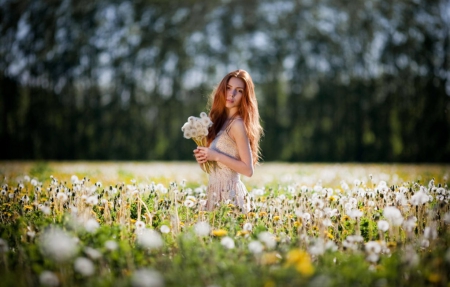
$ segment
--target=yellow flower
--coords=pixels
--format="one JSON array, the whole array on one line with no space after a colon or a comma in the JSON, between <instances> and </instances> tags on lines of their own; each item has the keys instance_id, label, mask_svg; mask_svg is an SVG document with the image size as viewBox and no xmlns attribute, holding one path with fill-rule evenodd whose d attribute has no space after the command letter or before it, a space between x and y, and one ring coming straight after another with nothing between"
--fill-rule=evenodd
<instances>
[{"instance_id":1,"label":"yellow flower","mask_svg":"<svg viewBox=\"0 0 450 287\"><path fill-rule=\"evenodd\" d=\"M30 205L26 205L25 204L24 209L28 209L31 210L34 208Z\"/></svg>"},{"instance_id":2,"label":"yellow flower","mask_svg":"<svg viewBox=\"0 0 450 287\"><path fill-rule=\"evenodd\" d=\"M237 232L237 236L242 236L246 235L250 233L250 231L246 230L242 230Z\"/></svg>"},{"instance_id":3,"label":"yellow flower","mask_svg":"<svg viewBox=\"0 0 450 287\"><path fill-rule=\"evenodd\" d=\"M267 253L264 253L261 258L261 264L266 265L270 265L275 264L280 260L281 256L276 252L271 252Z\"/></svg>"},{"instance_id":4,"label":"yellow flower","mask_svg":"<svg viewBox=\"0 0 450 287\"><path fill-rule=\"evenodd\" d=\"M250 212L247 214L248 218L252 218L255 217L255 213L254 212Z\"/></svg>"},{"instance_id":5,"label":"yellow flower","mask_svg":"<svg viewBox=\"0 0 450 287\"><path fill-rule=\"evenodd\" d=\"M301 274L308 277L311 276L314 272L314 268L312 264L311 265L311 260L310 256L306 251L299 249L294 249L290 251L289 251L287 255L286 266L290 267L291 266L295 267L296 270Z\"/></svg>"},{"instance_id":6,"label":"yellow flower","mask_svg":"<svg viewBox=\"0 0 450 287\"><path fill-rule=\"evenodd\" d=\"M329 232L326 231L324 232L327 237L332 240L334 240L334 236Z\"/></svg>"},{"instance_id":7,"label":"yellow flower","mask_svg":"<svg viewBox=\"0 0 450 287\"><path fill-rule=\"evenodd\" d=\"M301 227L302 225L302 223L298 221L295 221L294 224L295 227Z\"/></svg>"},{"instance_id":8,"label":"yellow flower","mask_svg":"<svg viewBox=\"0 0 450 287\"><path fill-rule=\"evenodd\" d=\"M397 243L393 241L391 241L387 243L387 247L391 248L395 248L397 245Z\"/></svg>"},{"instance_id":9,"label":"yellow flower","mask_svg":"<svg viewBox=\"0 0 450 287\"><path fill-rule=\"evenodd\" d=\"M344 215L342 218L342 221L347 221L351 218L347 215Z\"/></svg>"},{"instance_id":10,"label":"yellow flower","mask_svg":"<svg viewBox=\"0 0 450 287\"><path fill-rule=\"evenodd\" d=\"M216 229L218 230L213 230L212 233L213 236L222 237L226 235L227 235L227 231L222 229Z\"/></svg>"},{"instance_id":11,"label":"yellow flower","mask_svg":"<svg viewBox=\"0 0 450 287\"><path fill-rule=\"evenodd\" d=\"M274 216L273 219L275 222L280 220L280 216L276 215L278 216Z\"/></svg>"},{"instance_id":12,"label":"yellow flower","mask_svg":"<svg viewBox=\"0 0 450 287\"><path fill-rule=\"evenodd\" d=\"M330 199L330 201L333 201L331 202L336 201L336 197L335 196L331 196Z\"/></svg>"},{"instance_id":13,"label":"yellow flower","mask_svg":"<svg viewBox=\"0 0 450 287\"><path fill-rule=\"evenodd\" d=\"M266 201L266 197L262 196L264 197L260 197L261 202L265 202Z\"/></svg>"},{"instance_id":14,"label":"yellow flower","mask_svg":"<svg viewBox=\"0 0 450 287\"><path fill-rule=\"evenodd\" d=\"M267 280L264 284L264 287L275 287L276 285L274 281L270 280L268 282Z\"/></svg>"},{"instance_id":15,"label":"yellow flower","mask_svg":"<svg viewBox=\"0 0 450 287\"><path fill-rule=\"evenodd\" d=\"M229 209L230 208L234 208L235 206L236 205L229 203L231 204L228 204Z\"/></svg>"},{"instance_id":16,"label":"yellow flower","mask_svg":"<svg viewBox=\"0 0 450 287\"><path fill-rule=\"evenodd\" d=\"M440 274L436 273L432 273L428 276L428 280L432 283L436 284L440 282L441 281L441 277Z\"/></svg>"},{"instance_id":17,"label":"yellow flower","mask_svg":"<svg viewBox=\"0 0 450 287\"><path fill-rule=\"evenodd\" d=\"M134 219L130 219L130 223L133 224L137 221Z\"/></svg>"},{"instance_id":18,"label":"yellow flower","mask_svg":"<svg viewBox=\"0 0 450 287\"><path fill-rule=\"evenodd\" d=\"M267 212L266 212L263 211L259 213L259 216L262 217L267 216Z\"/></svg>"}]
</instances>

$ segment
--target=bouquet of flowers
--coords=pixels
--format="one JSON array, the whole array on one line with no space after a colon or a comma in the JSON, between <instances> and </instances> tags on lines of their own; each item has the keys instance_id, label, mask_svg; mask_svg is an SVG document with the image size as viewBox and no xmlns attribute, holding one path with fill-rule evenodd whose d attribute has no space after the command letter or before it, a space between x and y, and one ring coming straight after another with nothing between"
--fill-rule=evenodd
<instances>
[{"instance_id":1,"label":"bouquet of flowers","mask_svg":"<svg viewBox=\"0 0 450 287\"><path fill-rule=\"evenodd\" d=\"M207 139L208 131L209 127L211 127L213 123L204 111L200 113L200 118L192 116L189 117L187 122L182 126L181 131L183 132L186 139L193 139L195 143L199 146L206 147L207 143ZM208 161L208 162L204 163L204 168L208 174L210 173L212 166L212 162Z\"/></svg>"}]
</instances>

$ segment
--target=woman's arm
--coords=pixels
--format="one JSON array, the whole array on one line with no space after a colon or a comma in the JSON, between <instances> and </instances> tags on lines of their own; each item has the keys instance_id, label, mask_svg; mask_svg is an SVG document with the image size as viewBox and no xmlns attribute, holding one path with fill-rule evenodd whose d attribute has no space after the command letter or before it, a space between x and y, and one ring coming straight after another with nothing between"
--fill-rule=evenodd
<instances>
[{"instance_id":1,"label":"woman's arm","mask_svg":"<svg viewBox=\"0 0 450 287\"><path fill-rule=\"evenodd\" d=\"M221 163L225 165L231 169L243 175L250 177L253 175L253 166L252 155L248 137L246 133L244 125L241 119L236 119L232 124L229 131L229 135L236 143L237 148L240 160L234 158L209 148L202 147L198 147L195 152L197 161L201 163L208 160L212 161L216 161ZM199 155L197 158L197 153Z\"/></svg>"}]
</instances>

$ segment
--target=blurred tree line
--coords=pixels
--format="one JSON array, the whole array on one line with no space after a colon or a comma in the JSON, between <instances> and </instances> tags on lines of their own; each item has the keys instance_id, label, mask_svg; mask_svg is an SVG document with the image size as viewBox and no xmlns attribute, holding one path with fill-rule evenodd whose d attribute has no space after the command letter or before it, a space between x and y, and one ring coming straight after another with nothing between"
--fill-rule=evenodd
<instances>
[{"instance_id":1,"label":"blurred tree line","mask_svg":"<svg viewBox=\"0 0 450 287\"><path fill-rule=\"evenodd\" d=\"M94 159L135 160L192 160L193 141L184 139L180 129L187 117L205 111L207 99L213 88L227 72L240 68L248 70L254 79L265 135L261 142L264 160L302 161L423 162L450 162L450 5L448 0L347 1L341 0L244 0L173 1L153 0L124 1L104 0L23 1L19 0L2 0L0 7L0 139L4 148L0 149L0 159Z\"/></svg>"}]
</instances>

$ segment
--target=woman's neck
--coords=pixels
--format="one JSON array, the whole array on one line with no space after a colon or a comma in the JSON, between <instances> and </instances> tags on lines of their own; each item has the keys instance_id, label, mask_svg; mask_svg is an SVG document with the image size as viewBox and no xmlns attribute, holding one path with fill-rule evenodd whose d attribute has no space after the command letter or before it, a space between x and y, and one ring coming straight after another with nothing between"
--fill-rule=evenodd
<instances>
[{"instance_id":1,"label":"woman's neck","mask_svg":"<svg viewBox=\"0 0 450 287\"><path fill-rule=\"evenodd\" d=\"M232 110L227 110L227 120L228 120L237 116L238 114L238 113L237 109L230 109Z\"/></svg>"}]
</instances>

